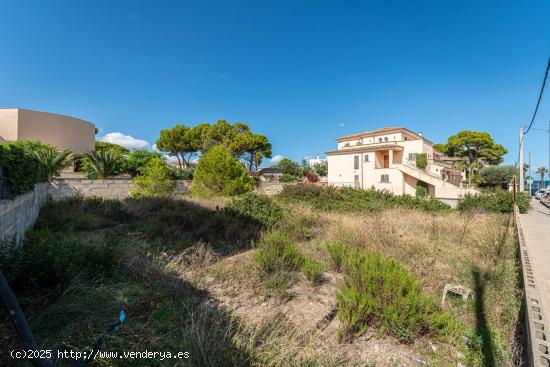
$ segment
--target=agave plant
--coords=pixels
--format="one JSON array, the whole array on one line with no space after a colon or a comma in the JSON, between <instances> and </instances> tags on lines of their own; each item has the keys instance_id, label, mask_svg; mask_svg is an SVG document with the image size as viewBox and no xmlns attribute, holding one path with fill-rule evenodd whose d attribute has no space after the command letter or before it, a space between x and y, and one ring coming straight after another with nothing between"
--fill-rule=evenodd
<instances>
[{"instance_id":1,"label":"agave plant","mask_svg":"<svg viewBox=\"0 0 550 367\"><path fill-rule=\"evenodd\" d=\"M58 150L52 146L44 145L38 148L32 152L34 156L39 162L41 166L45 171L44 173L50 181L55 177L59 175L62 170L72 164L70 157L73 153L69 150Z\"/></svg>"},{"instance_id":2,"label":"agave plant","mask_svg":"<svg viewBox=\"0 0 550 367\"><path fill-rule=\"evenodd\" d=\"M93 176L97 177L101 179L105 179L120 174L122 169L123 165L124 156L117 152L110 150L100 150L98 151L90 151L84 154L84 156L89 162L89 169L93 172Z\"/></svg>"}]
</instances>

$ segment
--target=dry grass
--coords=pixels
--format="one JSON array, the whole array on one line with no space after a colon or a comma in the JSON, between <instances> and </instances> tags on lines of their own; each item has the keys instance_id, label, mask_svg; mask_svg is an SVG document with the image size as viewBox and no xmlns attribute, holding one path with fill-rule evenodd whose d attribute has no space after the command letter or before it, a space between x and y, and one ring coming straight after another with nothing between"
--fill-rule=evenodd
<instances>
[{"instance_id":1,"label":"dry grass","mask_svg":"<svg viewBox=\"0 0 550 367\"><path fill-rule=\"evenodd\" d=\"M330 262L326 249L326 243L337 241L353 246L374 249L407 265L418 278L427 293L439 298L445 283L458 283L473 289L477 297L464 306L452 300L444 306L463 321L473 351L471 356L457 357L457 352L465 353L466 343L425 338L405 347L390 338L377 337L373 332L347 343L340 343L338 338L339 322L336 317L319 329L318 324L336 305L336 294L343 280L343 275L326 269L322 284L314 286L300 273L294 274L285 299L267 298L261 289L262 277L249 245L264 233L231 223L221 232L212 234L203 222L227 203L227 199L196 199L186 197L172 201L127 201L122 206L131 218L118 220L112 227L98 230L97 220L91 221L90 229L77 232L84 245L115 241L121 254L119 260L122 269L132 277L128 282L136 282L135 305L143 318L135 321L144 337L134 341L150 348L160 345L190 350L195 355L191 365L203 366L230 365L255 366L394 366L398 359L403 367L419 365L410 358L420 357L439 367L456 366L458 362L473 367L487 365L513 367L516 354L515 330L519 310L515 234L506 215L450 212L432 214L416 210L389 209L374 213L325 212L312 209L309 205L284 203L286 218L274 229L285 232L296 244L302 254L326 264ZM160 331L151 332L151 325L161 325ZM66 218L43 225L54 226ZM67 339L74 337L67 331ZM45 312L44 319L52 316Z\"/></svg>"}]
</instances>

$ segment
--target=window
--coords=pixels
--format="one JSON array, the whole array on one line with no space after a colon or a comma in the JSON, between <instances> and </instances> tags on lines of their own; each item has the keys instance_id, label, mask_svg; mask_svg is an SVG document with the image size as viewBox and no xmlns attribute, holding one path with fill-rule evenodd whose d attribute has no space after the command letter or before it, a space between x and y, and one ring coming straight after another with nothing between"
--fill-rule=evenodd
<instances>
[{"instance_id":1,"label":"window","mask_svg":"<svg viewBox=\"0 0 550 367\"><path fill-rule=\"evenodd\" d=\"M416 153L409 153L408 158L411 162L412 161L416 159Z\"/></svg>"},{"instance_id":2,"label":"window","mask_svg":"<svg viewBox=\"0 0 550 367\"><path fill-rule=\"evenodd\" d=\"M389 174L382 174L380 180L380 182L385 183L389 183Z\"/></svg>"},{"instance_id":3,"label":"window","mask_svg":"<svg viewBox=\"0 0 550 367\"><path fill-rule=\"evenodd\" d=\"M369 162L369 156L367 153L364 157L364 161L367 162Z\"/></svg>"},{"instance_id":4,"label":"window","mask_svg":"<svg viewBox=\"0 0 550 367\"><path fill-rule=\"evenodd\" d=\"M357 155L355 156L354 157L354 169L359 169L359 156Z\"/></svg>"},{"instance_id":5,"label":"window","mask_svg":"<svg viewBox=\"0 0 550 367\"><path fill-rule=\"evenodd\" d=\"M378 141L380 144L382 142L382 138L379 138Z\"/></svg>"},{"instance_id":6,"label":"window","mask_svg":"<svg viewBox=\"0 0 550 367\"><path fill-rule=\"evenodd\" d=\"M388 137L385 137L384 140L386 142L388 142Z\"/></svg>"},{"instance_id":7,"label":"window","mask_svg":"<svg viewBox=\"0 0 550 367\"><path fill-rule=\"evenodd\" d=\"M359 175L355 175L354 178L354 182L359 182Z\"/></svg>"},{"instance_id":8,"label":"window","mask_svg":"<svg viewBox=\"0 0 550 367\"><path fill-rule=\"evenodd\" d=\"M345 143L344 147L348 147L351 145L349 143Z\"/></svg>"}]
</instances>

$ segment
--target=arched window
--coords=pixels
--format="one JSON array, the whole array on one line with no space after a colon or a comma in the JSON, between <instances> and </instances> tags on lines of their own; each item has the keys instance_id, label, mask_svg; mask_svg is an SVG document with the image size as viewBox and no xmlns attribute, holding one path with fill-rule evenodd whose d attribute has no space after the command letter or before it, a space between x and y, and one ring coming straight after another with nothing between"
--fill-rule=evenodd
<instances>
[{"instance_id":1,"label":"arched window","mask_svg":"<svg viewBox=\"0 0 550 367\"><path fill-rule=\"evenodd\" d=\"M382 138L379 138L378 141L379 142L381 143L382 142Z\"/></svg>"},{"instance_id":2,"label":"arched window","mask_svg":"<svg viewBox=\"0 0 550 367\"><path fill-rule=\"evenodd\" d=\"M386 142L388 142L388 137L385 137L384 140Z\"/></svg>"}]
</instances>

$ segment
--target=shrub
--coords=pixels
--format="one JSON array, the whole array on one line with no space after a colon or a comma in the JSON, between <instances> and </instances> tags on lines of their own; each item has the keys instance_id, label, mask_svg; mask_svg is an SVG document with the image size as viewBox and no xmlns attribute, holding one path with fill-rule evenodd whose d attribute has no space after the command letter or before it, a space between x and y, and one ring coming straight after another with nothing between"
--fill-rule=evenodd
<instances>
[{"instance_id":1,"label":"shrub","mask_svg":"<svg viewBox=\"0 0 550 367\"><path fill-rule=\"evenodd\" d=\"M422 181L417 181L416 190L416 197L424 197L428 196L428 184Z\"/></svg>"},{"instance_id":2,"label":"shrub","mask_svg":"<svg viewBox=\"0 0 550 367\"><path fill-rule=\"evenodd\" d=\"M134 181L134 186L132 190L132 197L163 197L168 195L175 189L175 182L171 180L170 171L161 157L155 157L150 159L143 171L142 169L143 174L138 176Z\"/></svg>"},{"instance_id":3,"label":"shrub","mask_svg":"<svg viewBox=\"0 0 550 367\"><path fill-rule=\"evenodd\" d=\"M284 174L279 177L278 181L284 183L294 182L297 179L296 176L289 174L284 173Z\"/></svg>"},{"instance_id":4,"label":"shrub","mask_svg":"<svg viewBox=\"0 0 550 367\"><path fill-rule=\"evenodd\" d=\"M414 338L446 327L440 316L441 314L433 300L422 293L421 286L418 280L409 272L405 266L378 253L365 250L343 248L342 245L333 245L329 251L334 262L338 264L340 268L346 276L346 281L337 296L338 306L338 316L343 325L344 332L349 335L364 333L370 327L380 327L382 331L387 333L406 343L412 342Z\"/></svg>"},{"instance_id":5,"label":"shrub","mask_svg":"<svg viewBox=\"0 0 550 367\"><path fill-rule=\"evenodd\" d=\"M129 153L125 157L123 171L134 177L145 174L147 169L148 164L153 158L157 158L162 159L160 154L155 152L141 151L134 151Z\"/></svg>"},{"instance_id":6,"label":"shrub","mask_svg":"<svg viewBox=\"0 0 550 367\"><path fill-rule=\"evenodd\" d=\"M301 272L305 274L307 278L311 281L312 286L318 285L322 282L323 274L323 268L322 264L311 258L305 256L303 263L301 267Z\"/></svg>"},{"instance_id":7,"label":"shrub","mask_svg":"<svg viewBox=\"0 0 550 367\"><path fill-rule=\"evenodd\" d=\"M333 243L329 243L326 245L327 251L329 255L334 267L336 271L341 271L344 261L347 255L347 249L346 245L340 242L335 242Z\"/></svg>"},{"instance_id":8,"label":"shrub","mask_svg":"<svg viewBox=\"0 0 550 367\"><path fill-rule=\"evenodd\" d=\"M52 287L69 282L74 276L79 275L87 277L95 277L113 268L115 263L112 247L105 245L92 247L84 244L77 236L73 235L56 236L47 229L34 229L28 231L21 247L10 246L0 251L0 267L7 277L11 285L16 289L31 287L35 288Z\"/></svg>"},{"instance_id":9,"label":"shrub","mask_svg":"<svg viewBox=\"0 0 550 367\"><path fill-rule=\"evenodd\" d=\"M191 190L194 195L206 197L213 196L230 196L242 194L252 189L254 181L246 172L243 166L222 146L217 146L202 155L195 170L192 188Z\"/></svg>"},{"instance_id":10,"label":"shrub","mask_svg":"<svg viewBox=\"0 0 550 367\"><path fill-rule=\"evenodd\" d=\"M285 233L278 231L267 233L261 240L256 253L255 256L263 272L269 274L281 271L299 271L304 262L304 258L296 246Z\"/></svg>"},{"instance_id":11,"label":"shrub","mask_svg":"<svg viewBox=\"0 0 550 367\"><path fill-rule=\"evenodd\" d=\"M365 190L346 187L340 188L332 186L322 186L306 184L298 184L284 187L279 197L285 200L298 201L306 202L319 209L328 210L363 211L375 211L387 208L394 208L398 207L403 208L417 209L430 212L435 211L445 211L451 209L448 205L432 197L422 198L413 197L409 195L394 195L390 192L382 190L370 189Z\"/></svg>"},{"instance_id":12,"label":"shrub","mask_svg":"<svg viewBox=\"0 0 550 367\"><path fill-rule=\"evenodd\" d=\"M90 179L104 179L118 175L122 173L124 168L124 156L115 150L105 149L107 150L90 151L84 154L83 158L81 160L81 170L85 172Z\"/></svg>"},{"instance_id":13,"label":"shrub","mask_svg":"<svg viewBox=\"0 0 550 367\"><path fill-rule=\"evenodd\" d=\"M425 169L427 166L428 161L427 160L427 154L425 153L417 153L416 156L416 166L421 169Z\"/></svg>"},{"instance_id":14,"label":"shrub","mask_svg":"<svg viewBox=\"0 0 550 367\"><path fill-rule=\"evenodd\" d=\"M514 175L518 174L518 170L512 166L487 166L482 168L479 172L480 180L480 185L486 187L493 187L497 188L507 189L508 185L511 181Z\"/></svg>"},{"instance_id":15,"label":"shrub","mask_svg":"<svg viewBox=\"0 0 550 367\"><path fill-rule=\"evenodd\" d=\"M224 211L231 216L237 216L251 219L252 221L260 224L264 227L268 228L273 226L283 218L283 209L270 198L268 196L254 193L247 193L243 195L235 198L228 204L224 207Z\"/></svg>"},{"instance_id":16,"label":"shrub","mask_svg":"<svg viewBox=\"0 0 550 367\"><path fill-rule=\"evenodd\" d=\"M40 164L43 169L43 172L50 181L55 177L59 175L62 170L67 167L72 163L69 157L72 153L70 150L60 150L48 145L44 145L32 151L33 155Z\"/></svg>"},{"instance_id":17,"label":"shrub","mask_svg":"<svg viewBox=\"0 0 550 367\"><path fill-rule=\"evenodd\" d=\"M317 163L314 164L312 168L313 172L317 175L321 177L324 177L328 175L328 162L329 161L325 160L324 161Z\"/></svg>"},{"instance_id":18,"label":"shrub","mask_svg":"<svg viewBox=\"0 0 550 367\"><path fill-rule=\"evenodd\" d=\"M96 141L95 144L95 151L106 151L106 150L118 153L120 155L125 155L129 153L129 149L117 144L101 141Z\"/></svg>"},{"instance_id":19,"label":"shrub","mask_svg":"<svg viewBox=\"0 0 550 367\"><path fill-rule=\"evenodd\" d=\"M285 174L293 176L300 176L301 170L301 168L299 164L287 158L283 159L277 163L277 168L279 168L283 174Z\"/></svg>"},{"instance_id":20,"label":"shrub","mask_svg":"<svg viewBox=\"0 0 550 367\"><path fill-rule=\"evenodd\" d=\"M192 167L184 167L186 168L181 168L171 169L171 171L172 179L177 180L193 180L194 172L194 168Z\"/></svg>"},{"instance_id":21,"label":"shrub","mask_svg":"<svg viewBox=\"0 0 550 367\"><path fill-rule=\"evenodd\" d=\"M39 142L17 141L19 142L6 143L0 145L0 198L10 199L26 192L33 190L36 183L43 182L47 180L46 170L35 157L33 152L45 146Z\"/></svg>"},{"instance_id":22,"label":"shrub","mask_svg":"<svg viewBox=\"0 0 550 367\"><path fill-rule=\"evenodd\" d=\"M305 175L308 182L313 183L318 182L319 180L318 176L312 172L311 171L307 171Z\"/></svg>"},{"instance_id":23,"label":"shrub","mask_svg":"<svg viewBox=\"0 0 550 367\"><path fill-rule=\"evenodd\" d=\"M461 211L477 210L491 212L510 213L513 209L513 193L508 191L499 189L492 191L485 191L481 193L472 195L473 194L467 194L458 201L457 209ZM520 212L523 213L527 212L530 207L530 198L528 194L524 193L517 193L517 204Z\"/></svg>"}]
</instances>

